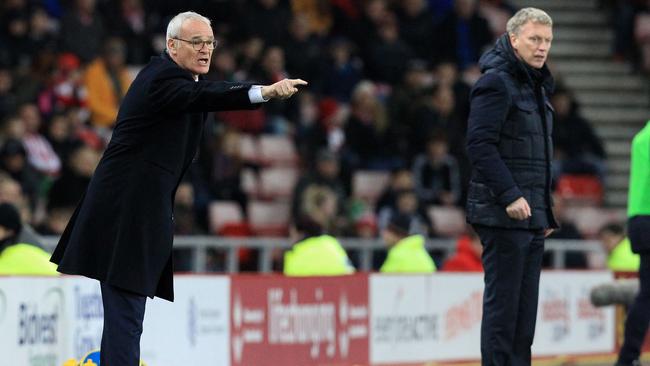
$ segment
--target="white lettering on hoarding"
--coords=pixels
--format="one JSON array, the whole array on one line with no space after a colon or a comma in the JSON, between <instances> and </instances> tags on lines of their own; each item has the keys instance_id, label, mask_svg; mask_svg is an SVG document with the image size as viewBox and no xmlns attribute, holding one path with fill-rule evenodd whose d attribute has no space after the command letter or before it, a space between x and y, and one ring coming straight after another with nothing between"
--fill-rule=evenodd
<instances>
[{"instance_id":1,"label":"white lettering on hoarding","mask_svg":"<svg viewBox=\"0 0 650 366\"><path fill-rule=\"evenodd\" d=\"M272 288L267 293L269 317L268 322L268 340L270 344L311 344L310 354L313 359L318 358L320 354L320 343L326 343L325 353L329 357L334 357L336 348L336 312L335 305L330 302L298 303L297 289L290 289L288 303L283 303L284 289Z\"/></svg>"}]
</instances>

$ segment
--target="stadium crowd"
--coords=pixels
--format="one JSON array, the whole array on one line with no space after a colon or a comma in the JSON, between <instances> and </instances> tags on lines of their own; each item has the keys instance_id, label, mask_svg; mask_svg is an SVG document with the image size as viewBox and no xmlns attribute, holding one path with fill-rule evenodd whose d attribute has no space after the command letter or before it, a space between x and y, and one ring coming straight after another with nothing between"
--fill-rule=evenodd
<instances>
[{"instance_id":1,"label":"stadium crowd","mask_svg":"<svg viewBox=\"0 0 650 366\"><path fill-rule=\"evenodd\" d=\"M73 0L5 0L0 11L0 200L19 207L23 220L43 235L60 235L80 199L109 140L120 103L138 69L165 48L165 27L171 15L190 8L211 18L218 43L207 79L234 81L251 80L265 85L287 77L307 79L310 85L292 100L269 102L256 111L211 113L201 149L175 199L176 233L182 235L205 234L231 235L288 234L288 225L269 231L257 231L246 225L211 226L211 201L235 201L245 223L253 201L286 202L290 219L296 220L306 213L329 213L320 221L331 235L376 237L395 215L411 217L410 231L440 237L428 212L429 206L462 208L470 169L464 149L470 87L480 74L476 63L484 50L505 30L505 23L516 9L505 0L239 0L235 1ZM604 181L604 146L587 121L581 117L578 103L560 81L552 102L558 115L554 130L556 179L564 174L590 174ZM390 176L385 189L367 197L356 192L356 174L370 171ZM280 169L279 191L265 190L263 176L272 168ZM567 223L555 237L579 238L583 235ZM281 143L261 155L258 148L264 139ZM296 155L277 159L273 151L285 151L289 143Z\"/></svg>"}]
</instances>

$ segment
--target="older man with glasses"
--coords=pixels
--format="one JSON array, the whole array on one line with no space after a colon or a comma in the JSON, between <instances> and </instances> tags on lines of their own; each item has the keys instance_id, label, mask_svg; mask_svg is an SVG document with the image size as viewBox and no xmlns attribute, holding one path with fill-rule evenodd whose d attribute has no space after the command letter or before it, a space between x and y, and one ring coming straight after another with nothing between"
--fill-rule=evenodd
<instances>
[{"instance_id":1,"label":"older man with glasses","mask_svg":"<svg viewBox=\"0 0 650 366\"><path fill-rule=\"evenodd\" d=\"M225 110L251 109L272 98L289 98L298 91L298 86L308 84L300 79L285 79L268 86L203 80L201 76L208 72L212 53L216 45L210 20L194 12L184 12L175 16L168 24L166 50L161 56L152 58L135 79L122 102L111 141L100 162L86 192L69 223L51 259L62 273L83 275L100 281L104 308L104 325L101 347L101 366L134 366L139 364L140 350L139 345L147 297L159 297L173 302L172 244L174 219L173 206L175 193L197 150L207 112Z\"/></svg>"}]
</instances>

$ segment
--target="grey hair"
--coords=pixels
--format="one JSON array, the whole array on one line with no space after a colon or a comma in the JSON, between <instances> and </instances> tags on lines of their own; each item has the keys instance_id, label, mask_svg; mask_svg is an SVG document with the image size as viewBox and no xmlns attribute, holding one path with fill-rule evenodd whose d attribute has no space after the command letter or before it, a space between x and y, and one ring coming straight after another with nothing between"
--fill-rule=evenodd
<instances>
[{"instance_id":1,"label":"grey hair","mask_svg":"<svg viewBox=\"0 0 650 366\"><path fill-rule=\"evenodd\" d=\"M520 9L517 13L508 20L506 27L508 34L513 35L518 35L520 31L522 26L529 22L529 21L538 24L547 25L553 27L553 22L550 16L546 12L542 10L537 8L528 7L526 8Z\"/></svg>"},{"instance_id":2,"label":"grey hair","mask_svg":"<svg viewBox=\"0 0 650 366\"><path fill-rule=\"evenodd\" d=\"M177 38L180 36L180 31L182 26L184 22L188 20L193 19L201 21L205 23L209 26L211 26L211 22L208 18L197 13L192 11L186 11L178 14L172 18L168 24L166 34L166 45L170 39Z\"/></svg>"}]
</instances>

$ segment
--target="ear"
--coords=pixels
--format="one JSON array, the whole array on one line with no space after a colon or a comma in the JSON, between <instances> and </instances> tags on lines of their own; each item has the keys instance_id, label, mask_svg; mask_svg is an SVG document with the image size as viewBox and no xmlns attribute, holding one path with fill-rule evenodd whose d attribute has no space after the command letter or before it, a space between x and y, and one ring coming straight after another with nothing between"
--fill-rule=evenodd
<instances>
[{"instance_id":1,"label":"ear","mask_svg":"<svg viewBox=\"0 0 650 366\"><path fill-rule=\"evenodd\" d=\"M516 50L518 47L518 37L515 35L511 33L509 33L509 37L510 43L512 47L512 48Z\"/></svg>"},{"instance_id":2,"label":"ear","mask_svg":"<svg viewBox=\"0 0 650 366\"><path fill-rule=\"evenodd\" d=\"M168 39L167 42L167 49L168 49L170 54L174 54L174 56L177 52L176 45L177 47L177 41L173 39Z\"/></svg>"}]
</instances>

